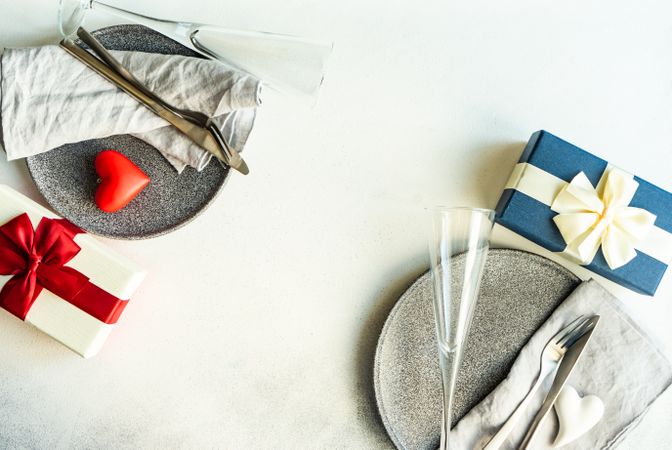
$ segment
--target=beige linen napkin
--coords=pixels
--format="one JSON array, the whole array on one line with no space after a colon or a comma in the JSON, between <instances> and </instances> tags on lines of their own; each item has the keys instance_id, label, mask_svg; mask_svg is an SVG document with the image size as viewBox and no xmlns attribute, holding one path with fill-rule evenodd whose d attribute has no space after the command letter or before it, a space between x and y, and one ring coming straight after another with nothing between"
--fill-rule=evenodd
<instances>
[{"instance_id":1,"label":"beige linen napkin","mask_svg":"<svg viewBox=\"0 0 672 450\"><path fill-rule=\"evenodd\" d=\"M602 420L586 434L562 448L567 450L614 449L629 431L636 426L651 405L672 383L672 368L670 363L645 334L621 308L620 302L594 280L583 283L560 305L520 352L507 378L487 397L467 414L452 431L450 437L451 449L460 450L481 449L504 422L527 393L539 371L539 355L547 342L557 331L580 315L600 314L600 322L568 382L582 395L595 394L603 400L606 408ZM526 412L525 416L502 448L513 449L520 443L534 415L540 406L553 378L551 375ZM557 419L553 411L538 432L531 446L535 449L550 449L557 430Z\"/></svg>"},{"instance_id":2,"label":"beige linen napkin","mask_svg":"<svg viewBox=\"0 0 672 450\"><path fill-rule=\"evenodd\" d=\"M181 172L187 165L201 171L211 159L210 155L149 110L56 45L33 48L6 49L0 58L0 135L9 160L35 155L68 143L120 134L131 134L154 146ZM259 104L260 80L216 61L173 55L112 51L113 55L139 79L162 98L178 107L197 110L214 117L232 147L241 152L251 130Z\"/></svg>"}]
</instances>

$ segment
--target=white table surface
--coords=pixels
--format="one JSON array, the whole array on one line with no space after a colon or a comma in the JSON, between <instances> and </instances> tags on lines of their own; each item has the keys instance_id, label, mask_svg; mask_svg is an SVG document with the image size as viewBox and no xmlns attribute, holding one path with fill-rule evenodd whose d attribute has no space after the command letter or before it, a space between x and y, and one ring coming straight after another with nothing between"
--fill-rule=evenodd
<instances>
[{"instance_id":1,"label":"white table surface","mask_svg":"<svg viewBox=\"0 0 672 450\"><path fill-rule=\"evenodd\" d=\"M426 266L423 205L438 203L493 207L526 139L542 127L665 188L672 189L672 112L671 3L661 1L525 0L497 2L350 0L144 1L117 0L116 5L163 16L326 38L336 42L319 104L312 110L295 110L279 104L265 104L245 154L252 171L250 177L233 176L215 205L189 226L164 237L140 242L107 242L144 266L151 272L100 355L86 361L7 314L0 314L0 448L95 448L358 449L391 447L371 400L371 366L378 333L397 296ZM0 48L57 42L51 0L0 0ZM672 357L672 276L666 279L654 300L606 284ZM622 448L670 449L666 434L672 422L672 395L665 396ZM21 162L0 162L0 181L42 202ZM549 253L498 227L494 235L495 245ZM88 22L89 28L115 22L98 17ZM567 265L585 278L586 271Z\"/></svg>"}]
</instances>

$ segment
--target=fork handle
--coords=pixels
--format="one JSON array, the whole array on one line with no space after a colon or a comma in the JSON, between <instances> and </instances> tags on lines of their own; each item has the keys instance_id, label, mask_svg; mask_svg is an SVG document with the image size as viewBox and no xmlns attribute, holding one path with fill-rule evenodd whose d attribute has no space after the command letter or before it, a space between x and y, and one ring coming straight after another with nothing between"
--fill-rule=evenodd
<instances>
[{"instance_id":1,"label":"fork handle","mask_svg":"<svg viewBox=\"0 0 672 450\"><path fill-rule=\"evenodd\" d=\"M483 449L484 450L495 450L499 449L509 436L511 432L524 414L526 409L548 373L540 373L540 374L536 381L526 396L520 403L516 409L498 431L491 439Z\"/></svg>"}]
</instances>

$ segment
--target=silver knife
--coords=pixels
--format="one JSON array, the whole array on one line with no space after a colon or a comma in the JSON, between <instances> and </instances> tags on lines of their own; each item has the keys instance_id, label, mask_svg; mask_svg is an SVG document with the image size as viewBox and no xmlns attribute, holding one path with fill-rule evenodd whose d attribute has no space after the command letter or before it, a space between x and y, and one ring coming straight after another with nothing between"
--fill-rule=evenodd
<instances>
[{"instance_id":1,"label":"silver knife","mask_svg":"<svg viewBox=\"0 0 672 450\"><path fill-rule=\"evenodd\" d=\"M530 444L536 432L548 414L566 382L571 374L586 345L590 339L600 318L599 314L589 318L589 325L592 327L572 345L562 359L558 368L552 385L540 409L532 422L528 431L519 447L519 450L526 450Z\"/></svg>"}]
</instances>

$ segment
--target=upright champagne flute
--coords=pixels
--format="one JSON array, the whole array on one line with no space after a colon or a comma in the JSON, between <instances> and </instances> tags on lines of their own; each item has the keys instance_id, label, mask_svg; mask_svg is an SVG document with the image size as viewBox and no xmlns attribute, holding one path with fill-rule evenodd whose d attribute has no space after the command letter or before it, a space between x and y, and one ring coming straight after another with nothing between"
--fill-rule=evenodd
<instances>
[{"instance_id":1,"label":"upright champagne flute","mask_svg":"<svg viewBox=\"0 0 672 450\"><path fill-rule=\"evenodd\" d=\"M113 15L122 19L144 25L167 36L205 56L222 62L255 76L270 88L282 93L287 94L305 104L314 105L323 81L325 65L333 47L332 43L273 33L230 29L218 26L199 23L174 21L155 18L119 8L94 0L58 0L58 25L60 33L65 37L71 36L83 22L88 11L96 11Z\"/></svg>"},{"instance_id":2,"label":"upright champagne flute","mask_svg":"<svg viewBox=\"0 0 672 450\"><path fill-rule=\"evenodd\" d=\"M441 373L443 409L441 431L440 450L448 450L449 436L452 420L452 407L455 384L462 357L465 341L471 322L489 246L489 240L494 218L494 211L486 209L435 207L429 209L430 223L429 247L431 274L433 285L433 303Z\"/></svg>"}]
</instances>

